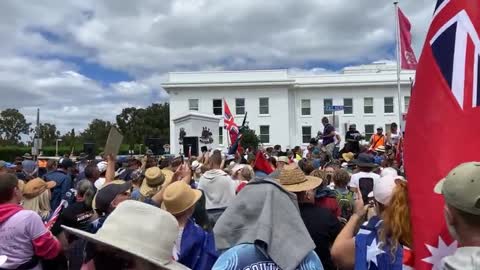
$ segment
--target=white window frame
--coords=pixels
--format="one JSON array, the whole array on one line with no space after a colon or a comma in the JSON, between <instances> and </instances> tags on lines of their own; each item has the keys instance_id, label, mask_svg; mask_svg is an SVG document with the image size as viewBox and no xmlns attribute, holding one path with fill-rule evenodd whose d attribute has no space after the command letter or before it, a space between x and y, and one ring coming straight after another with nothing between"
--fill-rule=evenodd
<instances>
[{"instance_id":1,"label":"white window frame","mask_svg":"<svg viewBox=\"0 0 480 270\"><path fill-rule=\"evenodd\" d=\"M390 114L395 113L395 106L394 97L384 97L384 113L386 114ZM387 99L391 99L392 101L392 103L391 104L387 104ZM389 109L391 106L391 111L388 111L387 113L387 105Z\"/></svg>"},{"instance_id":2,"label":"white window frame","mask_svg":"<svg viewBox=\"0 0 480 270\"><path fill-rule=\"evenodd\" d=\"M213 99L212 102L212 110L213 114L219 116L217 115L222 115L223 113L223 104L222 99ZM220 100L220 107L215 107L214 106L214 102ZM221 111L220 114L216 114L215 111L215 109L217 109L220 108Z\"/></svg>"},{"instance_id":3,"label":"white window frame","mask_svg":"<svg viewBox=\"0 0 480 270\"><path fill-rule=\"evenodd\" d=\"M190 111L199 111L199 99L188 99L189 112ZM192 106L192 102L195 102L196 100L196 109L195 106Z\"/></svg>"},{"instance_id":4,"label":"white window frame","mask_svg":"<svg viewBox=\"0 0 480 270\"><path fill-rule=\"evenodd\" d=\"M327 100L332 102L329 103L331 103L330 106L333 106L333 99L331 98L326 98L324 99L323 100L323 107L324 107L323 109L324 115L332 115L333 113L333 111L327 111L326 109L327 105L326 107L326 102Z\"/></svg>"},{"instance_id":5,"label":"white window frame","mask_svg":"<svg viewBox=\"0 0 480 270\"><path fill-rule=\"evenodd\" d=\"M309 99L301 99L301 115L304 116L311 116L311 100ZM304 112L304 110L309 110L308 111L308 113L306 113L307 111ZM304 104L304 101L306 103ZM307 106L303 106L305 105L306 105Z\"/></svg>"},{"instance_id":6,"label":"white window frame","mask_svg":"<svg viewBox=\"0 0 480 270\"><path fill-rule=\"evenodd\" d=\"M364 114L374 114L374 98L372 97L364 97L364 111L363 109ZM371 105L367 105L367 100L371 100ZM371 107L371 112L367 112L366 108L367 109L368 108Z\"/></svg>"},{"instance_id":7,"label":"white window frame","mask_svg":"<svg viewBox=\"0 0 480 270\"><path fill-rule=\"evenodd\" d=\"M259 138L261 143L264 144L269 144L270 142L270 126L268 125L260 125L259 128ZM266 127L268 128L268 134L262 134L262 128L263 128ZM267 136L268 138L268 140L266 141L262 140L263 136Z\"/></svg>"},{"instance_id":8,"label":"white window frame","mask_svg":"<svg viewBox=\"0 0 480 270\"><path fill-rule=\"evenodd\" d=\"M236 98L235 101L235 114L238 115L245 115L246 108L245 103L245 98ZM237 102L243 100L243 106L239 106ZM239 113L239 109L243 109L243 113Z\"/></svg>"},{"instance_id":9,"label":"white window frame","mask_svg":"<svg viewBox=\"0 0 480 270\"><path fill-rule=\"evenodd\" d=\"M302 142L303 144L307 144L311 142L310 141L313 135L312 134L312 126L302 126ZM307 139L306 135L308 135L304 133L304 128L310 128L310 134L309 134Z\"/></svg>"},{"instance_id":10,"label":"white window frame","mask_svg":"<svg viewBox=\"0 0 480 270\"><path fill-rule=\"evenodd\" d=\"M407 113L409 108L410 100L411 97L409 96L404 96L404 113Z\"/></svg>"},{"instance_id":11,"label":"white window frame","mask_svg":"<svg viewBox=\"0 0 480 270\"><path fill-rule=\"evenodd\" d=\"M343 101L344 110L343 111L344 115L353 115L354 109L353 98L344 98ZM351 106L346 106L345 103L346 100L351 100ZM349 107L351 108L351 113L347 113L345 112L345 108L346 108Z\"/></svg>"},{"instance_id":12,"label":"white window frame","mask_svg":"<svg viewBox=\"0 0 480 270\"><path fill-rule=\"evenodd\" d=\"M368 141L370 140L371 136L373 136L375 133L375 125L373 124L365 124L364 128L365 132L365 140ZM367 127L371 127L371 133L367 133Z\"/></svg>"},{"instance_id":13,"label":"white window frame","mask_svg":"<svg viewBox=\"0 0 480 270\"><path fill-rule=\"evenodd\" d=\"M268 115L270 114L269 105L269 98L267 97L263 97L259 98L259 115ZM266 105L262 105L262 100L266 100L267 102L267 104ZM266 113L262 113L262 108L265 109L265 107L267 111Z\"/></svg>"},{"instance_id":14,"label":"white window frame","mask_svg":"<svg viewBox=\"0 0 480 270\"><path fill-rule=\"evenodd\" d=\"M219 133L218 131L219 135L218 138L219 142L218 140L219 145L223 145L223 138L224 140L223 135L223 131L224 127L219 127Z\"/></svg>"}]
</instances>

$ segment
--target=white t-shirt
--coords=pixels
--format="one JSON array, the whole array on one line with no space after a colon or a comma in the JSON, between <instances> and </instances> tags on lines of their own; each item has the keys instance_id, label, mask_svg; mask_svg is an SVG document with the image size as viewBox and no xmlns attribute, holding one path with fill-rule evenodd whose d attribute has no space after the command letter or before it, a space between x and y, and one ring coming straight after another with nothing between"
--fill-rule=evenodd
<instances>
[{"instance_id":1,"label":"white t-shirt","mask_svg":"<svg viewBox=\"0 0 480 270\"><path fill-rule=\"evenodd\" d=\"M381 177L377 174L372 172L359 172L357 173L352 175L350 181L349 186L354 188L358 188L359 184L359 179L364 178L372 178L374 181L374 185L380 178Z\"/></svg>"}]
</instances>

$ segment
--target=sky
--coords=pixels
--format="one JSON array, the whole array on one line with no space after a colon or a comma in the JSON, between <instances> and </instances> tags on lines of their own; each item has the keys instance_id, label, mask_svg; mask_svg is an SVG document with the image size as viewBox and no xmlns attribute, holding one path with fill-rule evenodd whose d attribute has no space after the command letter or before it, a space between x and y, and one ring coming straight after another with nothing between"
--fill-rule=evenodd
<instances>
[{"instance_id":1,"label":"sky","mask_svg":"<svg viewBox=\"0 0 480 270\"><path fill-rule=\"evenodd\" d=\"M24 114L29 122L35 122L36 109L41 108L41 122L55 123L62 132L72 129L82 130L95 118L113 121L124 107L146 107L152 103L168 101L168 95L160 86L166 80L168 72L179 71L259 69L287 68L294 72L313 73L320 71L338 71L347 66L395 58L394 10L392 1L378 0L270 0L266 1L248 0L88 0L76 1L48 0L2 0L0 4L0 109L17 108ZM400 6L412 24L413 45L418 58L435 5L434 0L401 0Z\"/></svg>"}]
</instances>

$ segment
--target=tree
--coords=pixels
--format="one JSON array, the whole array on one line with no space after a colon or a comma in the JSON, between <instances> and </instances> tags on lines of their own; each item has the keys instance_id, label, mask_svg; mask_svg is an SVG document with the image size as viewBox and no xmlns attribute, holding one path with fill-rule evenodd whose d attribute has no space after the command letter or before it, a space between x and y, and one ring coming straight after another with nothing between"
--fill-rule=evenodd
<instances>
[{"instance_id":1,"label":"tree","mask_svg":"<svg viewBox=\"0 0 480 270\"><path fill-rule=\"evenodd\" d=\"M67 146L69 146L70 149L74 148L76 143L79 141L75 133L75 129L73 129L69 132L68 132L61 136L62 141L62 145Z\"/></svg>"},{"instance_id":2,"label":"tree","mask_svg":"<svg viewBox=\"0 0 480 270\"><path fill-rule=\"evenodd\" d=\"M99 146L104 146L107 140L108 136L110 130L113 125L111 122L102 120L100 119L94 119L88 126L80 135L81 139L84 142L91 142L95 143Z\"/></svg>"},{"instance_id":3,"label":"tree","mask_svg":"<svg viewBox=\"0 0 480 270\"><path fill-rule=\"evenodd\" d=\"M254 130L252 130L247 126L243 128L242 133L243 135L241 140L241 144L244 149L250 148L251 149L257 149L260 143L260 140L256 134Z\"/></svg>"},{"instance_id":4,"label":"tree","mask_svg":"<svg viewBox=\"0 0 480 270\"><path fill-rule=\"evenodd\" d=\"M31 124L26 122L25 116L16 109L6 109L0 113L0 136L5 143L10 144L19 144L22 134L28 135L30 128Z\"/></svg>"},{"instance_id":5,"label":"tree","mask_svg":"<svg viewBox=\"0 0 480 270\"><path fill-rule=\"evenodd\" d=\"M43 147L44 146L51 146L55 145L56 141L56 139L60 138L60 131L58 131L55 124L47 123L42 123L44 124L40 124L39 129L40 127L40 133L42 140Z\"/></svg>"},{"instance_id":6,"label":"tree","mask_svg":"<svg viewBox=\"0 0 480 270\"><path fill-rule=\"evenodd\" d=\"M120 114L116 118L117 126L124 136L124 142L132 146L136 144L143 144L146 138L169 138L169 132L170 121L169 116L169 103L163 104L153 104L144 109L142 108L138 109L134 107L124 108Z\"/></svg>"}]
</instances>

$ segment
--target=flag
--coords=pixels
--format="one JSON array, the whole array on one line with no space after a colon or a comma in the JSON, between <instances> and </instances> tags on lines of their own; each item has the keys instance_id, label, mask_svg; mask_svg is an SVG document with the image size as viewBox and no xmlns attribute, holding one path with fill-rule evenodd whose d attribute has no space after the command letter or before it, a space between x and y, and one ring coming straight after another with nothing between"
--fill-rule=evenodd
<instances>
[{"instance_id":1,"label":"flag","mask_svg":"<svg viewBox=\"0 0 480 270\"><path fill-rule=\"evenodd\" d=\"M224 125L227 130L229 134L231 144L233 144L237 139L239 132L238 125L234 122L234 118L232 114L226 101L224 99Z\"/></svg>"},{"instance_id":2,"label":"flag","mask_svg":"<svg viewBox=\"0 0 480 270\"><path fill-rule=\"evenodd\" d=\"M439 0L426 39L416 73L416 78L406 123L405 150L405 169L409 183L409 195L412 222L416 270L435 269L440 266L442 258L455 252L457 244L450 236L446 227L443 213L444 203L443 197L433 193L434 185L447 175L449 171L463 162L478 161L479 157L476 149L480 149L480 140L466 138L480 133L480 96L478 92L480 88L479 71L478 65L479 61L480 42L478 33L480 29L480 2L467 0Z\"/></svg>"},{"instance_id":3,"label":"flag","mask_svg":"<svg viewBox=\"0 0 480 270\"><path fill-rule=\"evenodd\" d=\"M408 247L399 244L392 255L392 250L390 246L379 240L379 231L382 222L378 216L373 216L367 223L362 225L358 233L355 238L355 270L380 270L384 269L399 270L412 270L413 260L413 255L411 251Z\"/></svg>"},{"instance_id":4,"label":"flag","mask_svg":"<svg viewBox=\"0 0 480 270\"><path fill-rule=\"evenodd\" d=\"M263 172L268 175L272 173L274 171L269 162L265 157L264 153L262 151L258 151L256 155L255 162L253 167L254 171L259 171Z\"/></svg>"},{"instance_id":5,"label":"flag","mask_svg":"<svg viewBox=\"0 0 480 270\"><path fill-rule=\"evenodd\" d=\"M62 200L59 205L51 215L48 221L45 222L45 227L48 229L46 230L51 230L51 229L57 220L64 208L68 207L68 203L67 200Z\"/></svg>"},{"instance_id":6,"label":"flag","mask_svg":"<svg viewBox=\"0 0 480 270\"><path fill-rule=\"evenodd\" d=\"M411 25L408 19L401 10L402 9L398 8L398 18L400 49L400 56L401 68L409 70L415 70L417 65L417 61L413 50L411 46L411 39L412 41L411 32Z\"/></svg>"}]
</instances>

